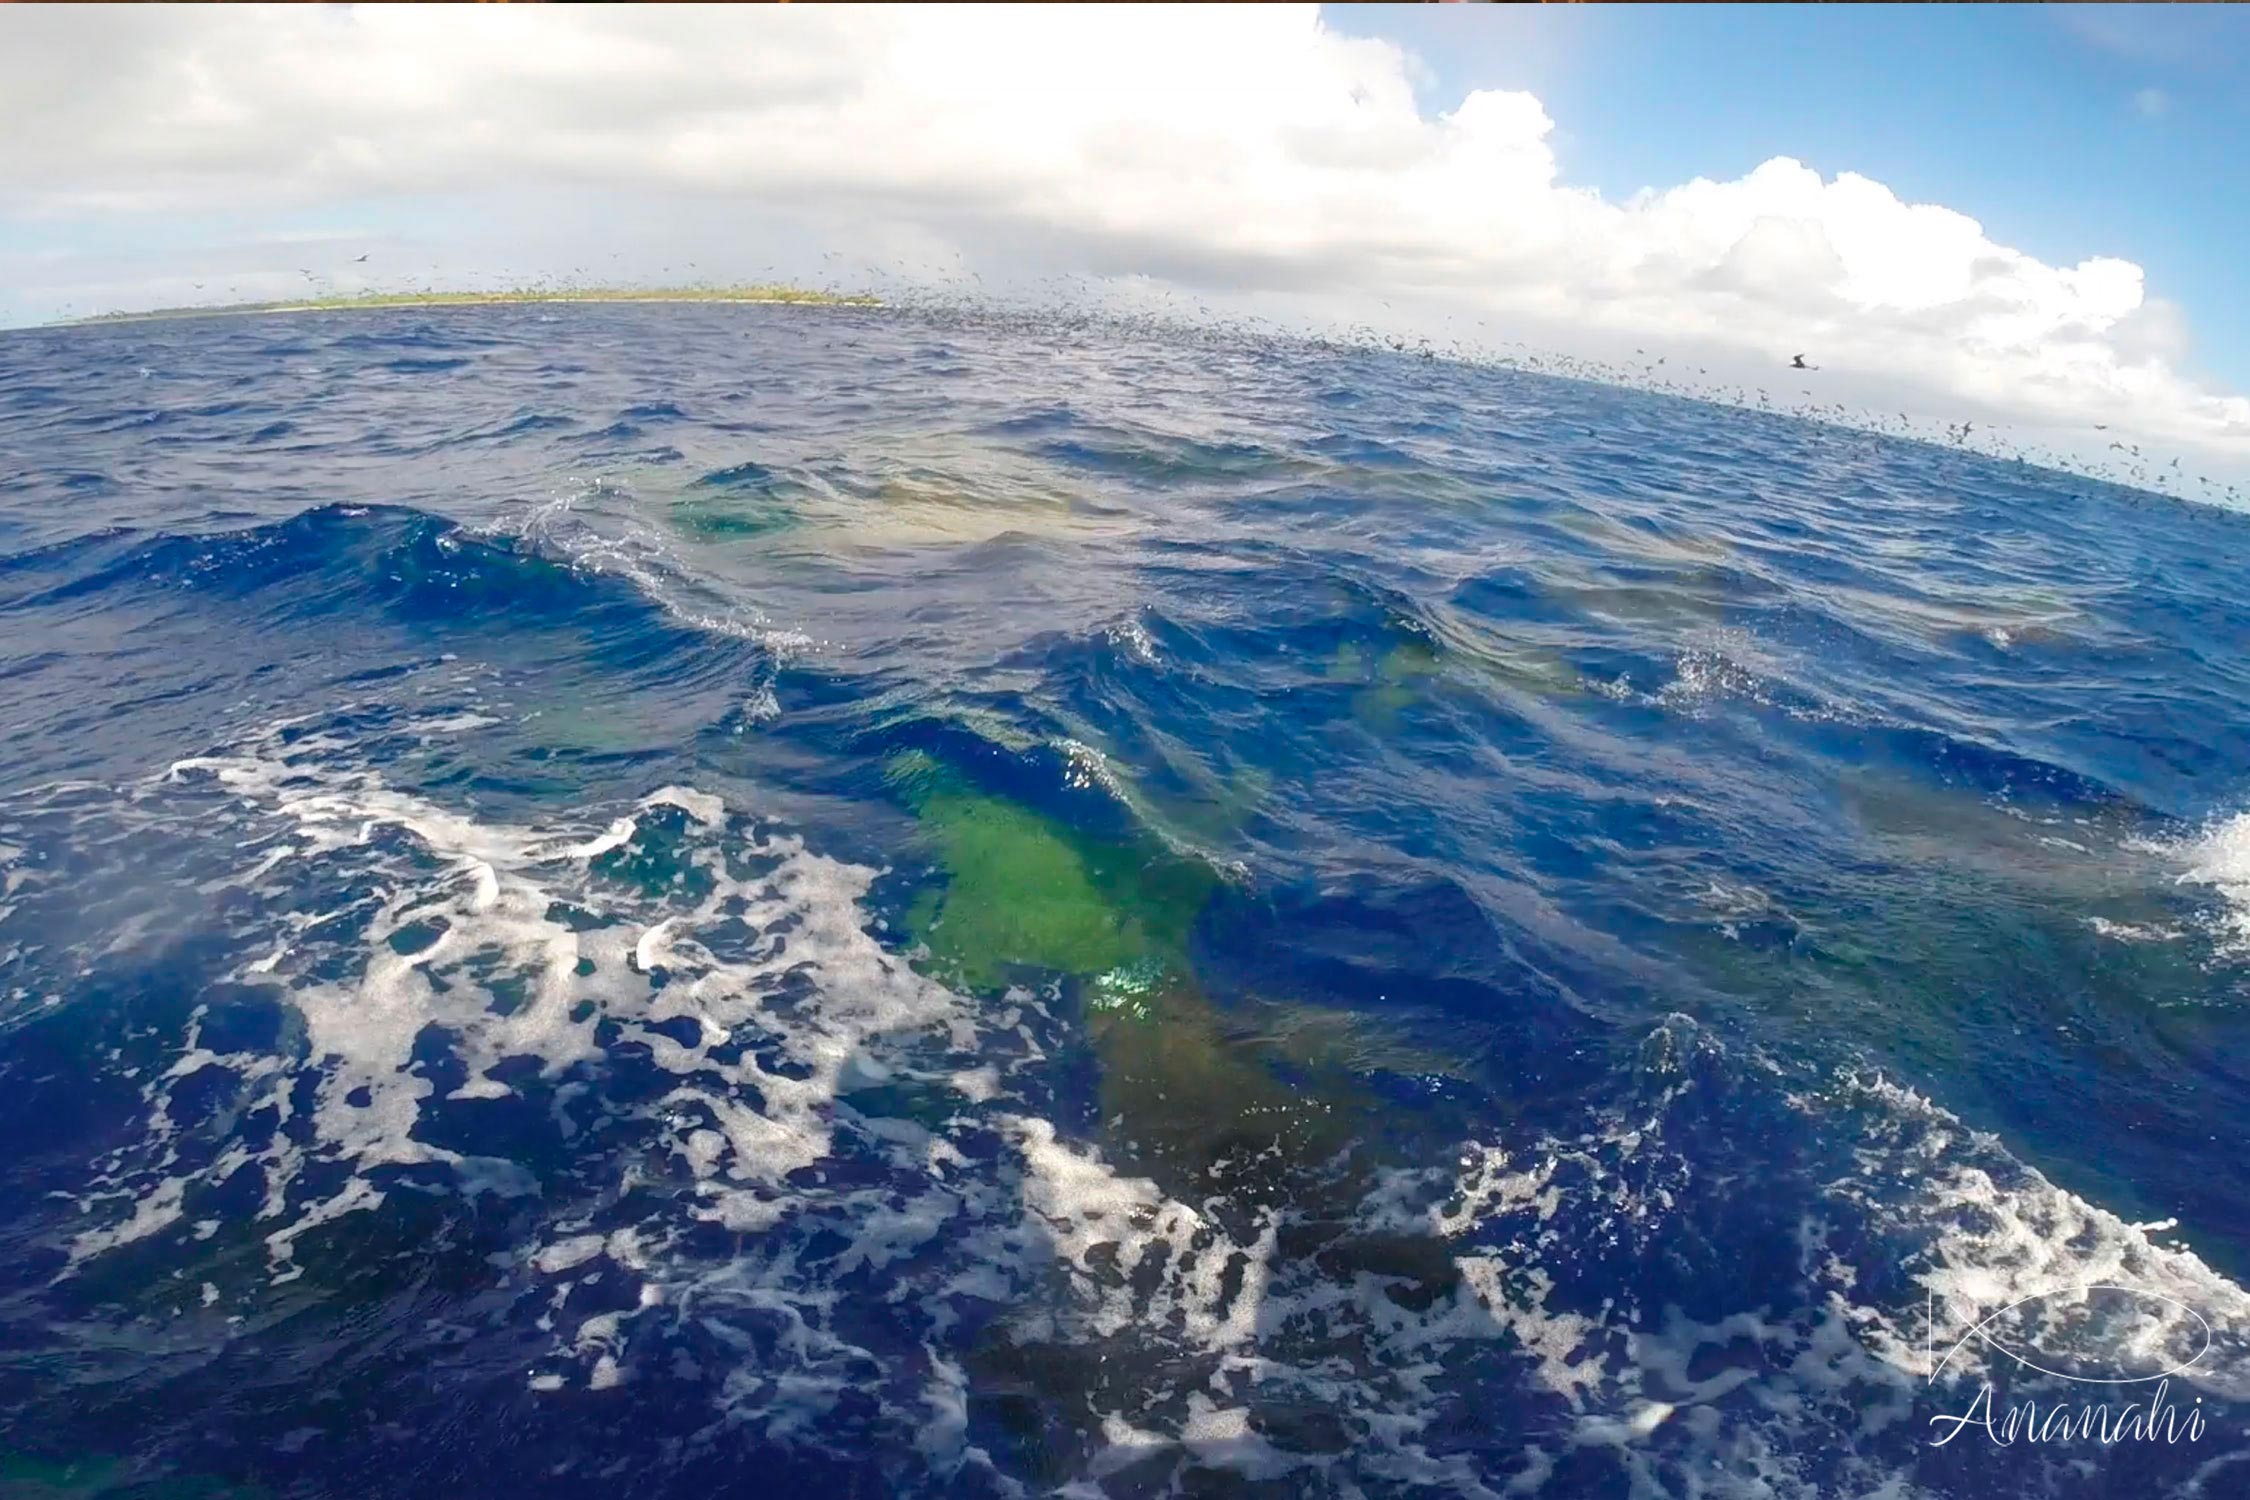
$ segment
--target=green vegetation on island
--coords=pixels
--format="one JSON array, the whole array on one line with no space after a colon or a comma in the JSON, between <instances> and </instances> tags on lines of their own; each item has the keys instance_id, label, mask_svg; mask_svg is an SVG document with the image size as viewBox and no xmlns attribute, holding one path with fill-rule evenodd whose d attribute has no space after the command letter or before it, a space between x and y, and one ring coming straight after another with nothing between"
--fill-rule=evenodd
<instances>
[{"instance_id":1,"label":"green vegetation on island","mask_svg":"<svg viewBox=\"0 0 2250 1500\"><path fill-rule=\"evenodd\" d=\"M669 288L524 288L488 291L443 291L425 290L331 295L242 303L181 306L126 312L111 312L66 321L64 327L200 317L278 313L372 310L395 308L560 303L743 303L841 307L877 307L883 304L871 294L846 294L779 284Z\"/></svg>"}]
</instances>

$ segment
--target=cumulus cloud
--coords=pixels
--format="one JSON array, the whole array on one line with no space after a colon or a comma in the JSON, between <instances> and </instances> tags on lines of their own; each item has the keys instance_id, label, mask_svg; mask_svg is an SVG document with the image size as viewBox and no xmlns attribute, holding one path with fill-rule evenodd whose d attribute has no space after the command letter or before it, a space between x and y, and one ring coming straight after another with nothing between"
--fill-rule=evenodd
<instances>
[{"instance_id":1,"label":"cumulus cloud","mask_svg":"<svg viewBox=\"0 0 2250 1500\"><path fill-rule=\"evenodd\" d=\"M840 10L294 8L239 12L9 7L0 31L0 212L19 225L72 225L226 211L277 215L435 194L532 191L680 206L745 205L896 250L903 264L1038 253L1049 265L1103 276L1139 272L1200 289L1356 301L1393 297L1604 337L1766 361L1803 349L1863 375L2043 423L2129 421L2145 434L2250 454L2250 400L2204 388L2181 373L2187 327L2131 262L2099 256L2058 267L1996 242L1966 213L1904 200L1870 178L1777 158L1732 181L1697 180L1620 200L1568 183L1542 102L1522 92L1473 92L1440 113L1417 107L1418 63L1390 43L1337 34L1310 7Z\"/></svg>"}]
</instances>

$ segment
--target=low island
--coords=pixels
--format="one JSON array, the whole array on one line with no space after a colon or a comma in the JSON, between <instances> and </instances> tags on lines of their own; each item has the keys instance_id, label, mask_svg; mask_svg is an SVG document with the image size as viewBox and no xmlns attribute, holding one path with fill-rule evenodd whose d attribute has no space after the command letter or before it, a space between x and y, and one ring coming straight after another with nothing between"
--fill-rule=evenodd
<instances>
[{"instance_id":1,"label":"low island","mask_svg":"<svg viewBox=\"0 0 2250 1500\"><path fill-rule=\"evenodd\" d=\"M196 305L104 313L64 321L63 327L216 316L499 304L662 302L667 303L759 303L861 308L882 306L880 299L868 294L849 294L777 284L673 288L526 288L486 291L448 291L424 290L333 295L240 303Z\"/></svg>"}]
</instances>

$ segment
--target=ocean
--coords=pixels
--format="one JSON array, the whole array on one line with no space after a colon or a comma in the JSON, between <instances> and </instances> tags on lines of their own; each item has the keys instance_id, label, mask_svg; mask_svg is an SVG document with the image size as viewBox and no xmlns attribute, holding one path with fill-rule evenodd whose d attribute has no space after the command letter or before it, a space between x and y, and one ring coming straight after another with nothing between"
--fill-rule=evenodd
<instances>
[{"instance_id":1,"label":"ocean","mask_svg":"<svg viewBox=\"0 0 2250 1500\"><path fill-rule=\"evenodd\" d=\"M181 320L0 334L0 1482L9 1497L1412 1496L2086 1497L2250 1494L2250 517L1976 453L1518 370L1244 333L980 313L677 304L469 307Z\"/></svg>"}]
</instances>

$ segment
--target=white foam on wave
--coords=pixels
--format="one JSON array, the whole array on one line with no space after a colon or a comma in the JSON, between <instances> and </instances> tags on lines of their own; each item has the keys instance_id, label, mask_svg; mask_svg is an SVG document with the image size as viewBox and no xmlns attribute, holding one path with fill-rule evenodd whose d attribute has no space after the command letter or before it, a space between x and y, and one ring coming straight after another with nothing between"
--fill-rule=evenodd
<instances>
[{"instance_id":1,"label":"white foam on wave","mask_svg":"<svg viewBox=\"0 0 2250 1500\"><path fill-rule=\"evenodd\" d=\"M1104 639L1119 647L1128 659L1140 666L1155 666L1158 658L1153 639L1137 615L1132 615L1104 627L1101 633Z\"/></svg>"},{"instance_id":2,"label":"white foam on wave","mask_svg":"<svg viewBox=\"0 0 2250 1500\"><path fill-rule=\"evenodd\" d=\"M1765 677L1737 657L1744 654L1738 642L1724 645L1696 647L1682 650L1676 660L1673 678L1660 689L1653 700L1670 707L1700 712L1721 699L1738 698L1761 704L1768 702Z\"/></svg>"},{"instance_id":3,"label":"white foam on wave","mask_svg":"<svg viewBox=\"0 0 2250 1500\"><path fill-rule=\"evenodd\" d=\"M725 818L725 804L718 795L669 784L648 795L643 802L649 806L665 805L678 807L707 827L718 827L723 825Z\"/></svg>"},{"instance_id":4,"label":"white foam on wave","mask_svg":"<svg viewBox=\"0 0 2250 1500\"><path fill-rule=\"evenodd\" d=\"M1363 1223L1400 1230L1418 1225L1446 1238L1489 1323L1505 1327L1537 1390L1560 1402L1559 1437L1528 1441L1504 1493L1537 1493L1578 1449L1605 1449L1625 1472L1618 1492L1818 1498L1836 1494L1924 1494L1913 1465L1936 1375L1941 1398L2012 1364L2004 1345L2112 1373L2181 1366L2182 1401L2250 1401L2250 1295L2183 1244L2162 1240L2172 1222L2133 1223L2065 1191L1908 1087L1849 1072L1787 1102L1840 1148L1845 1168L1789 1188L1803 1200L1795 1250L1802 1293L1792 1306L1745 1293L1740 1310L1701 1322L1674 1308L1591 1303L1583 1283L1623 1290L1638 1253L1661 1255L1700 1233L1695 1202L1718 1179L1740 1185L1741 1165L1680 1158L1665 1143L1667 1107L1692 1085L1588 1134L1514 1147L1471 1143L1451 1168L1392 1173L1361 1209ZM1381 1347L1460 1345L1478 1326L1452 1316L1393 1324ZM2058 1472L2108 1462L2109 1454L2084 1447L2055 1455ZM1999 1346L1968 1334L2011 1307ZM2059 1388L2065 1402L2086 1396L2083 1386Z\"/></svg>"},{"instance_id":5,"label":"white foam on wave","mask_svg":"<svg viewBox=\"0 0 2250 1500\"><path fill-rule=\"evenodd\" d=\"M2215 921L2215 928L2225 950L2236 955L2250 953L2250 813L2242 813L2216 824L2196 839L2176 847L2186 864L2179 881L2214 888L2226 905Z\"/></svg>"},{"instance_id":6,"label":"white foam on wave","mask_svg":"<svg viewBox=\"0 0 2250 1500\"><path fill-rule=\"evenodd\" d=\"M860 903L874 871L822 858L792 836L761 831L709 791L668 785L590 829L526 827L471 815L389 785L329 736L275 730L234 754L188 758L106 806L136 829L234 853L235 873L216 879L267 907L233 979L268 990L303 1020L302 1047L284 1056L214 1052L199 1045L200 1012L176 1066L146 1085L143 1139L97 1175L65 1274L124 1245L210 1231L197 1205L245 1171L260 1177L257 1218L274 1284L304 1277L306 1243L349 1216L383 1209L403 1171L419 1193L447 1180L461 1194L540 1192L525 1167L440 1144L430 1128L450 1105L525 1092L529 1062L566 1137L592 1126L644 1132L677 1169L676 1189L647 1184L663 1206L646 1224L594 1231L562 1214L516 1263L552 1304L555 1356L525 1377L534 1391L628 1385L638 1344L675 1335L682 1301L726 1341L741 1321L780 1315L793 1326L777 1380L737 1369L717 1382L723 1411L751 1414L774 1439L817 1441L819 1416L866 1383L871 1356L836 1328L834 1277L882 1273L989 1210L1000 1193L930 1124L855 1111L845 1096L877 1086L933 1087L965 1107L998 1094L1022 995L980 1027L964 998L922 978L874 941ZM268 1109L303 1128L201 1157L184 1153L172 1118L179 1081L213 1067L234 1073L241 1115ZM958 1430L959 1376L934 1349L885 1399L932 1442ZM902 1199L822 1190L823 1166L845 1150L878 1156L922 1186ZM623 1122L596 1084L620 1047L673 1081ZM760 1238L773 1252L712 1265L667 1249L705 1223ZM577 1292L609 1275L640 1287L632 1306L575 1314ZM823 1272L793 1269L808 1234L845 1231L850 1249ZM435 1035L459 1074L442 1092L422 1058ZM980 1462L972 1445L955 1441L948 1463ZM667 862L652 884L633 862L653 856Z\"/></svg>"},{"instance_id":7,"label":"white foam on wave","mask_svg":"<svg viewBox=\"0 0 2250 1500\"><path fill-rule=\"evenodd\" d=\"M2115 922L2099 916L2085 918L2088 926L2098 935L2117 942L2137 944L2174 941L2184 935L2180 928L2156 924Z\"/></svg>"},{"instance_id":8,"label":"white foam on wave","mask_svg":"<svg viewBox=\"0 0 2250 1500\"><path fill-rule=\"evenodd\" d=\"M2250 1295L2181 1243L2163 1244L2155 1237L2177 1226L2171 1219L2138 1224L2080 1198L2006 1155L1991 1137L1977 1137L1919 1093L1887 1079L1851 1080L1848 1089L1879 1106L1887 1140L1861 1154L1870 1167L1867 1187L1896 1188L1896 1197L1878 1198L1884 1213L1932 1228L1916 1278L1931 1297L1935 1327L1902 1327L1871 1319L1861 1334L1880 1358L1925 1379L1946 1357L1975 1369L2007 1357L1978 1340L1954 1352L1954 1343L1994 1312L2024 1304L2026 1338L2051 1356L2085 1340L2087 1332L2069 1313L2087 1287L2120 1288L2147 1300L2097 1330L2106 1347L2085 1352L2107 1357L2137 1356L2144 1365L2159 1351L2208 1347L2181 1378L2186 1384L2230 1401L2250 1400Z\"/></svg>"},{"instance_id":9,"label":"white foam on wave","mask_svg":"<svg viewBox=\"0 0 2250 1500\"><path fill-rule=\"evenodd\" d=\"M547 1079L602 1058L605 1022L646 1047L659 1066L710 1080L667 1101L704 1109L718 1144L697 1146L719 1201L823 1157L839 1075L877 1033L945 1017L957 1000L881 951L861 929L856 902L873 872L821 859L790 838L751 842L746 851L773 866L754 878L735 873L721 847L703 847L691 859L705 880L702 897L650 920L588 877L591 863L626 846L653 812L674 808L707 830L726 824L723 800L692 788L663 787L591 839L479 820L387 786L377 773L323 763L334 742L308 735L286 746L271 733L246 754L191 758L168 768L163 783L223 788L256 829L237 883L264 888L308 862L376 877L381 897L362 912L286 911L271 949L237 970L238 981L270 988L304 1021L304 1066L317 1074L309 1149L280 1136L256 1154L234 1147L205 1167L181 1174L171 1153L143 1163L129 1216L91 1226L76 1238L74 1263L175 1225L189 1189L214 1187L247 1166L265 1174L263 1218L285 1220L266 1237L281 1273L301 1235L331 1219L384 1201L367 1173L383 1167L445 1165L485 1191L533 1192L523 1168L432 1144L421 1127L438 1089L415 1060L416 1043L437 1027L466 1075L446 1100L506 1097L501 1065L529 1059ZM810 968L828 1001L780 1037L781 1072L749 1056L721 1063L710 1053L759 1017L764 993L787 972ZM150 1139L166 1141L171 1085L208 1065L228 1068L288 1120L297 1068L271 1056L216 1056L193 1046L148 1089ZM308 1204L292 1191L314 1160L349 1165L346 1186ZM715 962L690 933L716 926L734 943L727 962ZM702 968L692 983L658 986L651 974L686 957ZM666 1023L691 1020L698 1042L682 1043ZM787 942L758 935L786 927ZM492 1003L503 986L514 1003Z\"/></svg>"},{"instance_id":10,"label":"white foam on wave","mask_svg":"<svg viewBox=\"0 0 2250 1500\"><path fill-rule=\"evenodd\" d=\"M1428 1163L1376 1172L1314 1227L1291 1204L1185 1202L1065 1134L1039 1107L1057 1022L1032 992L980 1004L921 978L873 938L863 903L873 871L822 857L698 788L670 787L560 827L523 827L446 807L355 766L339 739L302 733L180 763L123 799L130 815L234 851L237 885L269 910L234 978L265 989L303 1019L301 1054L219 1053L193 1021L177 1056L147 1085L144 1141L88 1197L74 1265L128 1244L207 1235L200 1199L241 1172L257 1172L270 1279L301 1277L306 1244L341 1219L381 1210L401 1173L471 1193L531 1192L527 1168L437 1145L428 1128L449 1105L525 1091L527 1062L580 1142L610 1106L570 1087L632 1057L662 1080L611 1116L618 1191L555 1205L503 1269L553 1338L528 1388L607 1393L689 1360L712 1376L711 1443L748 1424L763 1441L817 1444L840 1402L869 1395L939 1478L973 1468L1010 1487L968 1432L976 1360L1081 1356L1085 1391L1048 1394L1092 1416L1065 1493L1172 1465L1324 1493L1534 1494L1598 1456L1626 1493L1816 1497L1917 1491L1899 1461L1936 1346L1999 1307L2099 1282L2165 1298L2094 1328L2059 1311L2028 1331L2045 1345L2163 1354L2188 1331L2165 1307L2187 1306L2212 1329L2212 1350L2184 1379L2213 1400L2250 1400L2250 1298L2189 1250L2061 1190L1906 1087L1848 1075L1788 1101L1839 1163L1811 1181L1774 1186L1708 1167L1667 1142L1664 1110L1691 1085L1572 1133L1489 1133ZM1707 1320L1629 1303L1634 1249L1694 1235L1710 1196L1785 1189L1801 1195L1795 1305L1733 1304ZM175 1104L179 1084L213 1066L235 1072L248 1107L309 1105L306 1134L190 1157ZM436 1027L462 1080L442 1094L415 1049ZM1972 1343L1954 1369L1972 1376L1999 1356ZM1907 1303L1868 1290L1888 1275L1914 1291ZM651 881L633 863L661 847L669 865ZM1508 1444L1460 1440L1505 1420ZM330 899L306 906L290 895L307 878Z\"/></svg>"}]
</instances>

